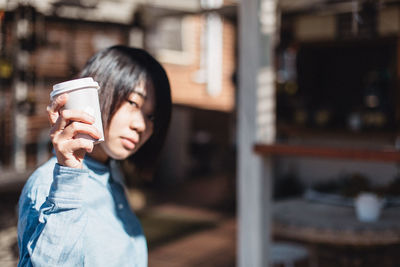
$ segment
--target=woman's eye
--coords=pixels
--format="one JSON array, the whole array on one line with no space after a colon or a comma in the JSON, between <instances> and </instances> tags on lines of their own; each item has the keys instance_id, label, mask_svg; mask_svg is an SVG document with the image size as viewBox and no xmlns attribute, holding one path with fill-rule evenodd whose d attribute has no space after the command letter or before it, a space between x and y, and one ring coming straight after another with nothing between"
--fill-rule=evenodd
<instances>
[{"instance_id":1,"label":"woman's eye","mask_svg":"<svg viewBox=\"0 0 400 267\"><path fill-rule=\"evenodd\" d=\"M139 104L137 102L129 100L127 100L130 105L134 107L139 107Z\"/></svg>"}]
</instances>

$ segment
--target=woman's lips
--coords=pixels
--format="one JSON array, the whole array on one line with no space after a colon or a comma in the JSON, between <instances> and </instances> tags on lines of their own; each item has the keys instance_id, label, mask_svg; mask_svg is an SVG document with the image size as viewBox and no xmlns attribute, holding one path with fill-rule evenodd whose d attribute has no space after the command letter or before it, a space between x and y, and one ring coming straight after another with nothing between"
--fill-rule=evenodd
<instances>
[{"instance_id":1,"label":"woman's lips","mask_svg":"<svg viewBox=\"0 0 400 267\"><path fill-rule=\"evenodd\" d=\"M135 147L137 142L135 140L128 138L122 137L121 140L123 141L121 141L124 147L128 149L129 150L133 150Z\"/></svg>"}]
</instances>

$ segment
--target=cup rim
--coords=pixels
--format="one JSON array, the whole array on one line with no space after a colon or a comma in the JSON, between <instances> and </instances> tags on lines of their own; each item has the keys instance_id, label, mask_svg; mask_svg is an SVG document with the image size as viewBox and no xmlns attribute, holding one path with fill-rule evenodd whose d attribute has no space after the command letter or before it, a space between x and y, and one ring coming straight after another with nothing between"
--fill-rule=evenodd
<instances>
[{"instance_id":1,"label":"cup rim","mask_svg":"<svg viewBox=\"0 0 400 267\"><path fill-rule=\"evenodd\" d=\"M95 81L94 81L92 77L83 77L85 78L81 78L70 80L53 85L53 89L51 93L50 92L50 97L51 99L55 96L65 92L86 88L95 88L97 91L100 87L99 84Z\"/></svg>"}]
</instances>

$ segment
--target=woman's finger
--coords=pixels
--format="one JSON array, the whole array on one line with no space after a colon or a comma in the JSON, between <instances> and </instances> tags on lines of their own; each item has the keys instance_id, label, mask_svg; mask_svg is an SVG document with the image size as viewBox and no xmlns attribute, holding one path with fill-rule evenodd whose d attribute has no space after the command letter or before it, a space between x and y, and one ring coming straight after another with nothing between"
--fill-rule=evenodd
<instances>
[{"instance_id":1,"label":"woman's finger","mask_svg":"<svg viewBox=\"0 0 400 267\"><path fill-rule=\"evenodd\" d=\"M52 100L52 101L47 107L48 117L51 125L54 125L56 122L59 116L59 112L62 107L64 106L68 99L68 94L64 93Z\"/></svg>"},{"instance_id":2,"label":"woman's finger","mask_svg":"<svg viewBox=\"0 0 400 267\"><path fill-rule=\"evenodd\" d=\"M92 125L75 121L74 121L64 128L64 129L60 134L60 138L66 139L66 140L75 138L78 134L86 134L94 138L94 139L98 139L101 137L99 132L96 127Z\"/></svg>"},{"instance_id":3,"label":"woman's finger","mask_svg":"<svg viewBox=\"0 0 400 267\"><path fill-rule=\"evenodd\" d=\"M61 130L61 131L65 129L67 125L68 125L73 121L79 122L87 124L93 124L95 120L95 118L87 113L83 111L77 110L62 110L59 115L55 123L52 128L51 133L53 133Z\"/></svg>"},{"instance_id":4,"label":"woman's finger","mask_svg":"<svg viewBox=\"0 0 400 267\"><path fill-rule=\"evenodd\" d=\"M59 153L68 154L73 154L78 151L83 150L90 153L93 149L94 145L93 141L88 139L82 138L78 138L76 139L72 139L59 144L57 144L57 150Z\"/></svg>"}]
</instances>

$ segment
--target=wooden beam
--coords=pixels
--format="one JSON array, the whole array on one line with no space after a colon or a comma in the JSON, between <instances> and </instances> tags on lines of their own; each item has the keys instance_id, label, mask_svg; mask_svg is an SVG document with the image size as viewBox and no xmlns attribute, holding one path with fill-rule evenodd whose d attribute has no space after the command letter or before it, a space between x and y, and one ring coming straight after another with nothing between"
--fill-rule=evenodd
<instances>
[{"instance_id":1,"label":"wooden beam","mask_svg":"<svg viewBox=\"0 0 400 267\"><path fill-rule=\"evenodd\" d=\"M298 145L286 144L254 144L254 151L260 155L269 156L277 155L284 156L316 157L321 158L330 158L372 161L395 162L400 162L400 151L398 151L393 148L372 149L366 148L352 148L321 146Z\"/></svg>"}]
</instances>

